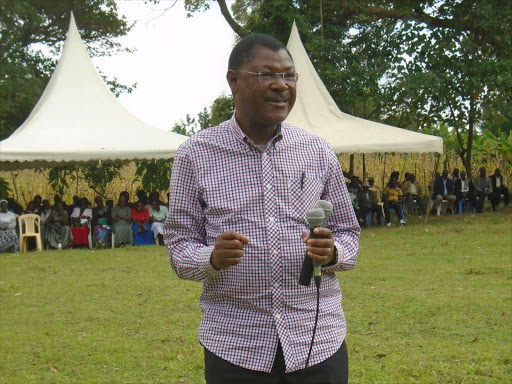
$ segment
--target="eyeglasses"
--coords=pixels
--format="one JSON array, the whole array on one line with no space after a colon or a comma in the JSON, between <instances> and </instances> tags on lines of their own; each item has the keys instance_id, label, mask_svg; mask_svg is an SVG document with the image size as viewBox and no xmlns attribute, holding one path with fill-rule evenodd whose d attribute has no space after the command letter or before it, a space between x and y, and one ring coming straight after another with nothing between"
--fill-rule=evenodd
<instances>
[{"instance_id":1,"label":"eyeglasses","mask_svg":"<svg viewBox=\"0 0 512 384\"><path fill-rule=\"evenodd\" d=\"M253 72L241 70L232 70L235 72L241 72L251 74L257 76L260 83L267 85L272 84L276 82L279 76L281 76L285 84L290 85L295 85L299 78L299 74L295 73L291 73L259 72Z\"/></svg>"}]
</instances>

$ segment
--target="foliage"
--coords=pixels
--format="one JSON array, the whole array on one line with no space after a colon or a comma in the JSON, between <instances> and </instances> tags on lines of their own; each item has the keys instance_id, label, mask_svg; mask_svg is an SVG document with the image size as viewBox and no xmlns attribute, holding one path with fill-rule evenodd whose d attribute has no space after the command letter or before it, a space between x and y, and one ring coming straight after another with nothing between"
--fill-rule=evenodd
<instances>
[{"instance_id":1,"label":"foliage","mask_svg":"<svg viewBox=\"0 0 512 384\"><path fill-rule=\"evenodd\" d=\"M512 381L511 345L510 262L511 210L503 212L429 218L427 223L409 220L408 226L362 230L357 267L352 271L337 273L343 292L343 305L348 325L347 341L351 370L350 383L435 383L500 384ZM0 258L2 315L0 319L0 376L3 382L11 384L51 383L204 383L203 349L197 341L197 331L201 315L198 303L202 288L201 284L178 279L170 267L165 247L149 246L97 251L82 250L58 251L15 255L5 254Z\"/></svg>"},{"instance_id":2,"label":"foliage","mask_svg":"<svg viewBox=\"0 0 512 384\"><path fill-rule=\"evenodd\" d=\"M41 95L56 65L55 59L61 49L68 28L70 12L72 9L84 43L88 46L90 55L97 56L112 55L124 49L113 39L127 34L131 27L124 18L117 13L117 6L114 0L87 0L81 1L57 0L0 0L0 72L0 140L4 139L23 123ZM116 79L110 79L109 84L114 93L130 91L131 87L119 84Z\"/></svg>"},{"instance_id":3,"label":"foliage","mask_svg":"<svg viewBox=\"0 0 512 384\"><path fill-rule=\"evenodd\" d=\"M162 159L157 160L145 160L137 161L136 164L135 181L140 182L142 189L148 192L156 191L161 192L167 192L170 184L170 167L173 161Z\"/></svg>"},{"instance_id":4,"label":"foliage","mask_svg":"<svg viewBox=\"0 0 512 384\"><path fill-rule=\"evenodd\" d=\"M4 199L8 197L11 191L9 184L4 178L0 177L0 198L4 198Z\"/></svg>"},{"instance_id":5,"label":"foliage","mask_svg":"<svg viewBox=\"0 0 512 384\"><path fill-rule=\"evenodd\" d=\"M48 182L52 190L56 193L60 195L64 194L64 192L70 188L69 181L74 182L77 178L77 167L73 166L63 166L51 168L48 174Z\"/></svg>"},{"instance_id":6,"label":"foliage","mask_svg":"<svg viewBox=\"0 0 512 384\"><path fill-rule=\"evenodd\" d=\"M232 116L234 112L234 106L233 97L223 94L216 98L211 106L211 112L209 122L209 126L216 126L224 121L229 120Z\"/></svg>"},{"instance_id":7,"label":"foliage","mask_svg":"<svg viewBox=\"0 0 512 384\"><path fill-rule=\"evenodd\" d=\"M70 188L70 184L82 179L93 192L105 198L107 189L111 182L118 177L124 164L107 162L96 164L72 165L51 168L48 173L48 182L52 190L61 196ZM42 173L42 169L37 171Z\"/></svg>"},{"instance_id":8,"label":"foliage","mask_svg":"<svg viewBox=\"0 0 512 384\"><path fill-rule=\"evenodd\" d=\"M341 110L357 116L415 130L425 130L441 121L456 132L459 145L459 154L467 169L471 173L472 136L477 128L486 129L485 117L492 120L493 124L503 124L502 115L510 125L510 104L512 93L512 3L492 0L443 1L439 0L405 1L382 0L371 4L364 0L343 1L319 0L236 0L232 7L235 25L230 15L223 12L227 22L240 37L255 32L269 33L282 41L287 41L292 21L296 20L305 47L321 78ZM186 7L192 13L209 9L206 0L186 0ZM218 0L221 10L227 3L223 0Z\"/></svg>"},{"instance_id":9,"label":"foliage","mask_svg":"<svg viewBox=\"0 0 512 384\"><path fill-rule=\"evenodd\" d=\"M82 175L91 190L102 197L106 199L106 192L109 185L119 174L124 164L116 163L111 163L106 163L81 165L79 168Z\"/></svg>"}]
</instances>

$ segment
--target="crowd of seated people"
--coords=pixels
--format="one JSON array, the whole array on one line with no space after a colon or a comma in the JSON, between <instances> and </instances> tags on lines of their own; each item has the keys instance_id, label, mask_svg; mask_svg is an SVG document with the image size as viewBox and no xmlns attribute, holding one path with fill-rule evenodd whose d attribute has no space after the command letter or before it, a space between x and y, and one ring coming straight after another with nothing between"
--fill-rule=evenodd
<instances>
[{"instance_id":1,"label":"crowd of seated people","mask_svg":"<svg viewBox=\"0 0 512 384\"><path fill-rule=\"evenodd\" d=\"M148 197L144 191L137 191L137 202L130 203L130 197L128 191L122 191L116 205L113 200L95 196L93 207L86 197L73 196L73 203L69 205L64 202L59 195L54 195L53 204L37 195L26 206L25 210L13 199L1 200L0 207L0 252L7 251L17 252L19 248L19 236L18 220L18 216L31 214L39 216L41 239L46 249L95 248L104 248L114 241L115 246L134 245L148 245L158 243L163 246L163 225L168 213L167 205L161 201L159 192L152 192ZM28 250L36 248L35 238L28 238Z\"/></svg>"},{"instance_id":2,"label":"crowd of seated people","mask_svg":"<svg viewBox=\"0 0 512 384\"><path fill-rule=\"evenodd\" d=\"M486 176L486 169L482 167L479 171L479 176L471 180L464 171L460 172L456 167L450 175L448 170L444 170L441 174L435 174L433 179L429 185L428 190L424 190L413 173L405 173L403 182L399 181L399 172L395 171L391 173L389 180L382 191L376 186L374 176L362 182L358 176L345 174L345 179L354 211L359 222L362 227L370 225L380 226L384 215L386 226L391 226L391 217L394 212L400 225L406 225L406 215L414 214L425 215L429 205L431 215L437 214L441 204L446 204L445 214L450 214L465 210L473 210L478 213L483 212L484 204L487 199L490 203L493 211L497 210L502 199L506 208L510 201L509 192L503 181L500 169L496 169L492 176Z\"/></svg>"}]
</instances>

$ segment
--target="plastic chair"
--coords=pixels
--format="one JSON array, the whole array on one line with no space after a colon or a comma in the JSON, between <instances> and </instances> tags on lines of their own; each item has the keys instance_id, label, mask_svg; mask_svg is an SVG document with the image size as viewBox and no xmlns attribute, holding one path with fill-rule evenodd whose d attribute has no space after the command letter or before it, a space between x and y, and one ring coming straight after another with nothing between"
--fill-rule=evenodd
<instances>
[{"instance_id":1,"label":"plastic chair","mask_svg":"<svg viewBox=\"0 0 512 384\"><path fill-rule=\"evenodd\" d=\"M30 237L36 237L36 246L38 251L42 251L41 226L40 217L35 214L26 214L18 217L18 222L20 230L20 252L27 252L27 248L26 241Z\"/></svg>"}]
</instances>

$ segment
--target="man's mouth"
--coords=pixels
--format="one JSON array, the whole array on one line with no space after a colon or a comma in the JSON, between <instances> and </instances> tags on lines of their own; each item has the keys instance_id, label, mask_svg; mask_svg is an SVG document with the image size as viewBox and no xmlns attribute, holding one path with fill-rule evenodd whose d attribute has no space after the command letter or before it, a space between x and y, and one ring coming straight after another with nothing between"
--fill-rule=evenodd
<instances>
[{"instance_id":1,"label":"man's mouth","mask_svg":"<svg viewBox=\"0 0 512 384\"><path fill-rule=\"evenodd\" d=\"M273 98L271 99L266 99L266 102L273 105L278 106L286 106L288 103L288 99L281 99Z\"/></svg>"}]
</instances>

